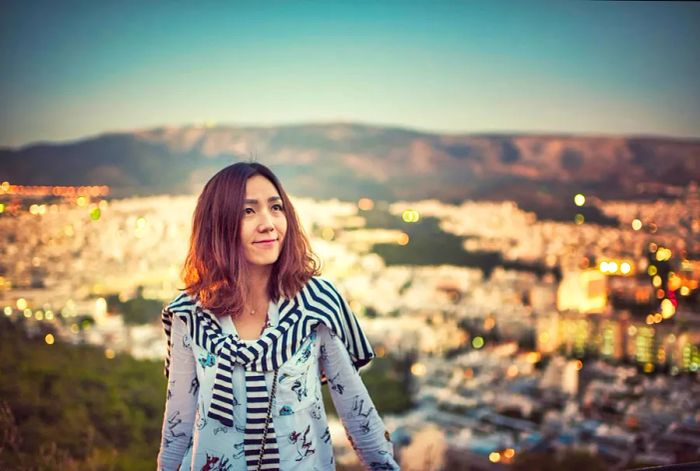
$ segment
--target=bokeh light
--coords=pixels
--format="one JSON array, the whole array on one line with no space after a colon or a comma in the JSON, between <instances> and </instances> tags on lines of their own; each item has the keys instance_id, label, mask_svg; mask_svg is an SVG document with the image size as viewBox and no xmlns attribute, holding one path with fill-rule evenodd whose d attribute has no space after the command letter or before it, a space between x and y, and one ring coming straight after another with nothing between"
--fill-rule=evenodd
<instances>
[{"instance_id":1,"label":"bokeh light","mask_svg":"<svg viewBox=\"0 0 700 471\"><path fill-rule=\"evenodd\" d=\"M411 373L416 376L424 376L427 370L426 367L423 363L416 362L418 363L414 363L411 367Z\"/></svg>"},{"instance_id":2,"label":"bokeh light","mask_svg":"<svg viewBox=\"0 0 700 471\"><path fill-rule=\"evenodd\" d=\"M402 212L402 220L407 223L414 223L419 221L420 217L418 211L410 209L407 209Z\"/></svg>"},{"instance_id":3,"label":"bokeh light","mask_svg":"<svg viewBox=\"0 0 700 471\"><path fill-rule=\"evenodd\" d=\"M362 197L358 202L358 208L363 211L368 211L373 209L374 207L374 203L372 199L366 197Z\"/></svg>"}]
</instances>

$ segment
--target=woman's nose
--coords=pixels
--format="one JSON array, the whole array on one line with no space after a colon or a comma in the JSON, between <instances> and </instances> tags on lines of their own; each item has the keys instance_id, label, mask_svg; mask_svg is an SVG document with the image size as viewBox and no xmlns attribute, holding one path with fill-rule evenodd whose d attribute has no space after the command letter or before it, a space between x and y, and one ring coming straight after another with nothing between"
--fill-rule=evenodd
<instances>
[{"instance_id":1,"label":"woman's nose","mask_svg":"<svg viewBox=\"0 0 700 471\"><path fill-rule=\"evenodd\" d=\"M260 213L260 219L258 229L262 232L266 232L275 228L272 221L272 215L268 211L264 211Z\"/></svg>"},{"instance_id":2,"label":"woman's nose","mask_svg":"<svg viewBox=\"0 0 700 471\"><path fill-rule=\"evenodd\" d=\"M261 224L258 228L259 232L270 232L274 230L274 228L272 224L264 223L266 224Z\"/></svg>"}]
</instances>

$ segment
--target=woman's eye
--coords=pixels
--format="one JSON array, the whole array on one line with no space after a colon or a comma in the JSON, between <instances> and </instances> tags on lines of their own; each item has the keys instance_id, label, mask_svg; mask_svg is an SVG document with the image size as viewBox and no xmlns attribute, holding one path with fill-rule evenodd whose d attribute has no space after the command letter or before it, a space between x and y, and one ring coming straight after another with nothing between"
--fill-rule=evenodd
<instances>
[{"instance_id":1,"label":"woman's eye","mask_svg":"<svg viewBox=\"0 0 700 471\"><path fill-rule=\"evenodd\" d=\"M253 214L254 212L255 211L251 208L245 208L244 210L245 214Z\"/></svg>"},{"instance_id":2,"label":"woman's eye","mask_svg":"<svg viewBox=\"0 0 700 471\"><path fill-rule=\"evenodd\" d=\"M278 204L276 204L272 206L273 211L274 210L283 211L283 209L282 205Z\"/></svg>"}]
</instances>

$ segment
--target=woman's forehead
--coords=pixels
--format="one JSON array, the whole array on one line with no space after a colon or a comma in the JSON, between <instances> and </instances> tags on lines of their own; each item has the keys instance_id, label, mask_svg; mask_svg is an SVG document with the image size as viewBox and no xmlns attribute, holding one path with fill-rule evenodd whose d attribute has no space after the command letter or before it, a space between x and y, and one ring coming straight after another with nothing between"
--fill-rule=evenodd
<instances>
[{"instance_id":1,"label":"woman's forehead","mask_svg":"<svg viewBox=\"0 0 700 471\"><path fill-rule=\"evenodd\" d=\"M248 179L246 183L246 196L245 194L246 203L254 204L260 201L267 201L269 202L277 200L282 200L274 184L264 177L259 175L257 175Z\"/></svg>"}]
</instances>

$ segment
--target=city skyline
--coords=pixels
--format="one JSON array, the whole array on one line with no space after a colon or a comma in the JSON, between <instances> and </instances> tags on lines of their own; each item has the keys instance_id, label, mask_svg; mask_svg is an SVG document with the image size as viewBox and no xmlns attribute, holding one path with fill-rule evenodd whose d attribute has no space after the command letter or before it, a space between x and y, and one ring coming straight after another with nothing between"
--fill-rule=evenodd
<instances>
[{"instance_id":1,"label":"city skyline","mask_svg":"<svg viewBox=\"0 0 700 471\"><path fill-rule=\"evenodd\" d=\"M208 122L238 125L272 125L317 122L358 122L451 133L553 133L700 137L700 90L696 79L700 70L700 4L588 2L498 6L482 2L454 5L413 2L346 5L341 3L256 5L245 1L230 5L178 6L177 10L164 3L126 7L116 3L84 6L12 3L1 20L0 62L7 68L0 80L0 147L15 147L34 142L72 140L111 131Z\"/></svg>"}]
</instances>

